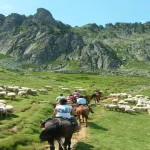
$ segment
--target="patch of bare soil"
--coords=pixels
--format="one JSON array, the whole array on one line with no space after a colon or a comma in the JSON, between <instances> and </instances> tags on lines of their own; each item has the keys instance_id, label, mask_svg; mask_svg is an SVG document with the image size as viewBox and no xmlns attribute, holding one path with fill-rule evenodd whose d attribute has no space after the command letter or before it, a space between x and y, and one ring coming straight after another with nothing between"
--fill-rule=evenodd
<instances>
[{"instance_id":1,"label":"patch of bare soil","mask_svg":"<svg viewBox=\"0 0 150 150\"><path fill-rule=\"evenodd\" d=\"M71 148L72 146L72 150L74 150L75 146L78 142L83 140L87 138L87 127L83 126L82 126L79 132L75 133L72 138L71 143L72 141Z\"/></svg>"}]
</instances>

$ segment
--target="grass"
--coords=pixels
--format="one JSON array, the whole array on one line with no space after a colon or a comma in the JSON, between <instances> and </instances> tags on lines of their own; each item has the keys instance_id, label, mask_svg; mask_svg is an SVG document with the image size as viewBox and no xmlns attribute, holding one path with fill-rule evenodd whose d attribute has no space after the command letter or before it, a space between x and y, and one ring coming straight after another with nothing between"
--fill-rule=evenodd
<instances>
[{"instance_id":1,"label":"grass","mask_svg":"<svg viewBox=\"0 0 150 150\"><path fill-rule=\"evenodd\" d=\"M89 123L88 124L88 136L86 141L79 142L76 146L76 150L80 149L83 147L87 147L84 149L89 150L139 150L146 150L150 149L149 137L150 135L150 125L149 127L150 122L149 115L146 113L142 113L134 115L126 114L128 113L123 113L112 111L106 111L100 106L94 109L96 113L89 118L91 118Z\"/></svg>"},{"instance_id":2,"label":"grass","mask_svg":"<svg viewBox=\"0 0 150 150\"><path fill-rule=\"evenodd\" d=\"M0 60L5 58L9 58L10 56L2 54L0 54Z\"/></svg>"},{"instance_id":3,"label":"grass","mask_svg":"<svg viewBox=\"0 0 150 150\"><path fill-rule=\"evenodd\" d=\"M132 61L128 62L125 66L127 68L135 68L149 70L150 68L150 67L149 63L140 61Z\"/></svg>"},{"instance_id":4,"label":"grass","mask_svg":"<svg viewBox=\"0 0 150 150\"><path fill-rule=\"evenodd\" d=\"M28 98L22 98L17 96L15 100L8 100L7 96L5 99L8 105L13 105L15 109L14 113L9 117L4 116L0 117L0 149L5 150L41 150L48 143L39 143L39 135L41 131L39 124L41 120L51 116L52 116L53 107L47 103L41 103L41 101L48 101L55 102L55 98L63 91L60 91L59 86L69 87L73 93L75 87L82 87L88 90L88 94L92 94L93 90L97 88L103 91L103 98L107 98L110 93L117 92L127 92L134 95L137 94L145 94L145 96L150 96L150 78L141 77L135 76L128 77L122 76L106 76L82 74L65 74L46 72L31 72L23 73L13 72L4 69L0 69L0 81L1 85L12 85L28 87L35 89L40 89L47 85L51 85L54 89L46 95L38 94L38 96L31 96L30 94ZM149 126L150 121L149 116L145 113L140 114L132 115L111 111L106 111L100 106L94 108L95 113L90 115L88 131L88 136L86 140L80 141L76 146L76 150L80 150L84 149L89 150L132 150L136 148L136 150L148 150L149 148L149 143L148 143L150 127ZM65 97L71 93L64 93Z\"/></svg>"}]
</instances>

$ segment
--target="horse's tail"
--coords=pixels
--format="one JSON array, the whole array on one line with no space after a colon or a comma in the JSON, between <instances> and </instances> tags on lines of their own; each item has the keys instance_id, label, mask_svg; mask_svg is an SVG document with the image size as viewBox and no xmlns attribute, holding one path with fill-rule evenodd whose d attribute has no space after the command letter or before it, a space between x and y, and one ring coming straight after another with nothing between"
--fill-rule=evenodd
<instances>
[{"instance_id":1,"label":"horse's tail","mask_svg":"<svg viewBox=\"0 0 150 150\"><path fill-rule=\"evenodd\" d=\"M89 109L90 108L87 106L81 106L83 107L79 109L75 112L77 112L77 116L79 120L80 120L82 116L83 116L83 117L88 119ZM88 109L83 108L86 107L88 108Z\"/></svg>"},{"instance_id":2,"label":"horse's tail","mask_svg":"<svg viewBox=\"0 0 150 150\"><path fill-rule=\"evenodd\" d=\"M76 112L77 116L78 119L81 120L82 112L81 108L79 111L79 108Z\"/></svg>"},{"instance_id":3,"label":"horse's tail","mask_svg":"<svg viewBox=\"0 0 150 150\"><path fill-rule=\"evenodd\" d=\"M79 119L81 115L81 111L77 111L76 114L77 112L77 116Z\"/></svg>"},{"instance_id":4,"label":"horse's tail","mask_svg":"<svg viewBox=\"0 0 150 150\"><path fill-rule=\"evenodd\" d=\"M86 117L84 118L88 119L89 111L89 106L84 106L86 107L82 109L84 109L82 113L83 117Z\"/></svg>"}]
</instances>

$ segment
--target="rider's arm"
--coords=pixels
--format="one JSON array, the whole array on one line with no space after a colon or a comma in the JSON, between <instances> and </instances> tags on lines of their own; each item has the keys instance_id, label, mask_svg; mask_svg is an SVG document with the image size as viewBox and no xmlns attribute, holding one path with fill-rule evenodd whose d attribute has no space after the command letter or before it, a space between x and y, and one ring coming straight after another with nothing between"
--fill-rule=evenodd
<instances>
[{"instance_id":1,"label":"rider's arm","mask_svg":"<svg viewBox=\"0 0 150 150\"><path fill-rule=\"evenodd\" d=\"M56 116L57 113L57 109L54 109L53 114L53 116Z\"/></svg>"}]
</instances>

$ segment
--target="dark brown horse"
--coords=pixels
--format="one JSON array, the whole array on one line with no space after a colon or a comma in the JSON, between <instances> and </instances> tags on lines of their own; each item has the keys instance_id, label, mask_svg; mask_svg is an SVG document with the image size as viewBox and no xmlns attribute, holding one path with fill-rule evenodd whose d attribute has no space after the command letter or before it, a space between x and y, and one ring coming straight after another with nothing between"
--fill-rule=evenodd
<instances>
[{"instance_id":1,"label":"dark brown horse","mask_svg":"<svg viewBox=\"0 0 150 150\"><path fill-rule=\"evenodd\" d=\"M94 99L95 103L99 103L100 101L101 95L102 97L102 92L96 92L93 94L92 95L91 99Z\"/></svg>"},{"instance_id":2,"label":"dark brown horse","mask_svg":"<svg viewBox=\"0 0 150 150\"><path fill-rule=\"evenodd\" d=\"M73 134L75 130L75 128L71 123L71 122L62 118L52 118L48 120L45 124L45 129L41 132L40 136L40 140L43 141L48 141L48 142L50 146L50 150L55 150L54 141L57 140L59 144L59 150L70 150L71 148L71 139ZM65 138L64 143L63 143L61 138Z\"/></svg>"},{"instance_id":3,"label":"dark brown horse","mask_svg":"<svg viewBox=\"0 0 150 150\"><path fill-rule=\"evenodd\" d=\"M80 124L83 123L85 123L85 126L87 126L87 122L89 113L90 112L89 107L90 106L79 105L81 106L79 106L76 108L77 118Z\"/></svg>"}]
</instances>

